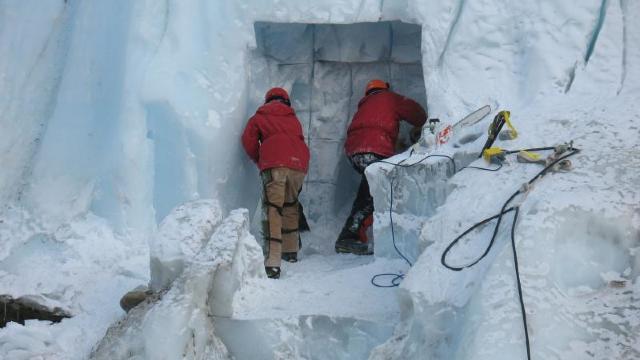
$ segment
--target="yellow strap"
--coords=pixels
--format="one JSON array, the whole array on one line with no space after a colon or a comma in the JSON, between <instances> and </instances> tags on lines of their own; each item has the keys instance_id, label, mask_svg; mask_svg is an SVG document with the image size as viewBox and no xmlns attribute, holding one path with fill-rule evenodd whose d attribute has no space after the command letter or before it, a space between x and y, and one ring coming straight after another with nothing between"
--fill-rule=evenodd
<instances>
[{"instance_id":1,"label":"yellow strap","mask_svg":"<svg viewBox=\"0 0 640 360\"><path fill-rule=\"evenodd\" d=\"M512 139L513 139L517 138L518 134L517 130L515 128L510 121L510 111L503 111L506 125L511 130L512 134Z\"/></svg>"}]
</instances>

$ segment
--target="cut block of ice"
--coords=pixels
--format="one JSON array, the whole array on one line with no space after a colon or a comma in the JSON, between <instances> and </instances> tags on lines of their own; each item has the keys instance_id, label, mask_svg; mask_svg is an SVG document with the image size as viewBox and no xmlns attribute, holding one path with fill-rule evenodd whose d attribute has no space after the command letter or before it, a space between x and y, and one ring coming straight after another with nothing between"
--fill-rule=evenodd
<instances>
[{"instance_id":1,"label":"cut block of ice","mask_svg":"<svg viewBox=\"0 0 640 360\"><path fill-rule=\"evenodd\" d=\"M270 82L267 88L276 87L283 87L289 92L291 103L294 109L298 110L308 110L310 107L311 83L312 64L279 64L271 61L272 70L270 76Z\"/></svg>"},{"instance_id":2,"label":"cut block of ice","mask_svg":"<svg viewBox=\"0 0 640 360\"><path fill-rule=\"evenodd\" d=\"M351 92L352 87L351 76L351 69L348 63L318 62L314 66L313 76L312 103L312 111L321 111L336 112L341 110L341 104L346 100L347 102Z\"/></svg>"},{"instance_id":3,"label":"cut block of ice","mask_svg":"<svg viewBox=\"0 0 640 360\"><path fill-rule=\"evenodd\" d=\"M415 260L423 249L423 244L419 242L421 228L419 224L434 214L437 207L443 203L454 187L447 181L454 173L454 163L449 159L439 157L431 158L418 163L425 155L415 154L403 163L403 165L418 164L408 167L396 167L390 164L382 163L373 164L366 169L366 173L375 207L374 227L375 255L385 257L399 257L393 246L392 239L395 235L396 246L403 249L403 254L412 256ZM456 161L455 168L460 168L474 159L477 153L462 151L452 155ZM396 163L405 158L407 154L403 154L387 160ZM389 212L392 206L394 226L392 233Z\"/></svg>"},{"instance_id":4,"label":"cut block of ice","mask_svg":"<svg viewBox=\"0 0 640 360\"><path fill-rule=\"evenodd\" d=\"M392 38L391 59L392 62L401 63L420 63L422 58L421 49L421 39L422 29L420 25L411 24L400 22L392 22L391 25Z\"/></svg>"},{"instance_id":5,"label":"cut block of ice","mask_svg":"<svg viewBox=\"0 0 640 360\"><path fill-rule=\"evenodd\" d=\"M201 200L183 204L173 209L171 213L161 222L157 234L151 239L151 273L150 288L154 291L159 291L168 288L175 279L180 276L186 266L193 261L194 257L208 240L218 224L222 221L222 210L219 203L214 200Z\"/></svg>"},{"instance_id":6,"label":"cut block of ice","mask_svg":"<svg viewBox=\"0 0 640 360\"><path fill-rule=\"evenodd\" d=\"M323 61L358 62L365 62L384 61L390 59L391 47L391 26L387 23L357 23L348 25L336 24L332 24L316 25L314 51L315 49L315 59Z\"/></svg>"},{"instance_id":7,"label":"cut block of ice","mask_svg":"<svg viewBox=\"0 0 640 360\"><path fill-rule=\"evenodd\" d=\"M309 180L316 180L335 184L337 176L338 164L343 156L343 142L340 140L335 140L313 139L310 140L311 151L313 158L310 164L308 176Z\"/></svg>"},{"instance_id":8,"label":"cut block of ice","mask_svg":"<svg viewBox=\"0 0 640 360\"><path fill-rule=\"evenodd\" d=\"M315 140L322 140L343 141L347 135L347 130L350 120L347 115L348 103L348 99L334 104L335 108L333 109L325 109L320 111L314 112L311 115L310 137ZM339 107L341 111L332 111Z\"/></svg>"},{"instance_id":9,"label":"cut block of ice","mask_svg":"<svg viewBox=\"0 0 640 360\"><path fill-rule=\"evenodd\" d=\"M279 65L278 72L280 78L285 79L287 88L290 89L290 95L292 107L297 110L303 110L308 111L311 107L311 89L312 65L308 64L296 64L292 65Z\"/></svg>"},{"instance_id":10,"label":"cut block of ice","mask_svg":"<svg viewBox=\"0 0 640 360\"><path fill-rule=\"evenodd\" d=\"M365 95L366 86L369 81L373 79L379 79L387 82L391 79L390 63L376 62L374 63L355 63L351 64L352 76L352 88L353 90L351 94L350 105L350 117L351 119L357 110L358 104L359 102Z\"/></svg>"},{"instance_id":11,"label":"cut block of ice","mask_svg":"<svg viewBox=\"0 0 640 360\"><path fill-rule=\"evenodd\" d=\"M305 143L309 144L309 125L311 121L310 117L313 115L309 111L301 110L303 111L298 111L298 109L295 109L296 115L299 121L302 128L303 134L305 139Z\"/></svg>"},{"instance_id":12,"label":"cut block of ice","mask_svg":"<svg viewBox=\"0 0 640 360\"><path fill-rule=\"evenodd\" d=\"M253 52L249 60L252 67L252 72L250 78L250 85L247 106L249 110L256 109L264 103L264 97L267 91L274 87L281 87L288 91L293 109L301 111L307 111L310 107L312 64L284 64L269 58L262 56L257 52Z\"/></svg>"},{"instance_id":13,"label":"cut block of ice","mask_svg":"<svg viewBox=\"0 0 640 360\"><path fill-rule=\"evenodd\" d=\"M338 187L337 191L334 195L335 197L336 211L346 206L350 209L353 201L355 199L359 184L360 184L362 177L355 169L352 165L344 151L342 151L337 161L337 171L335 181Z\"/></svg>"},{"instance_id":14,"label":"cut block of ice","mask_svg":"<svg viewBox=\"0 0 640 360\"><path fill-rule=\"evenodd\" d=\"M421 64L400 64L392 63L390 66L390 81L392 90L417 102L427 111L427 97L423 79L423 72Z\"/></svg>"},{"instance_id":15,"label":"cut block of ice","mask_svg":"<svg viewBox=\"0 0 640 360\"><path fill-rule=\"evenodd\" d=\"M332 212L335 207L334 199L338 187L332 183L308 179L304 185L301 198L303 202L305 213L310 220L317 222L325 215Z\"/></svg>"},{"instance_id":16,"label":"cut block of ice","mask_svg":"<svg viewBox=\"0 0 640 360\"><path fill-rule=\"evenodd\" d=\"M313 39L313 33L314 25L298 23L278 23L256 22L254 26L256 37L256 44L258 49L264 54L280 62L287 63L312 63Z\"/></svg>"}]
</instances>

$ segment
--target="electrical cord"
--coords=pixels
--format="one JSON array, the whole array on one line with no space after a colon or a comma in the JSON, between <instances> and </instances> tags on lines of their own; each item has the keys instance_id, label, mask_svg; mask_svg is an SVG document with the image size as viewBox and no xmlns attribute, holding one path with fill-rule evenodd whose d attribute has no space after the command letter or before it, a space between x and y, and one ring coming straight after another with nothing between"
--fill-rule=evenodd
<instances>
[{"instance_id":1,"label":"electrical cord","mask_svg":"<svg viewBox=\"0 0 640 360\"><path fill-rule=\"evenodd\" d=\"M486 171L495 172L499 171L503 166L503 164L501 163L495 168L488 168L473 166L467 166L462 168L461 170L468 169L474 169Z\"/></svg>"},{"instance_id":2,"label":"electrical cord","mask_svg":"<svg viewBox=\"0 0 640 360\"><path fill-rule=\"evenodd\" d=\"M410 152L408 157L397 163L390 162L385 160L380 160L375 162L389 164L395 167L408 168L419 164L432 157L439 157L449 159L453 167L454 174L467 168L488 171L497 171L502 168L502 164L494 169L471 166L464 167L458 170L454 158L448 155L440 154L432 154L425 156L417 162L406 164L403 163L413 155L413 148ZM404 278L405 275L401 273L381 273L373 276L370 281L373 286L384 288L397 287ZM393 190L394 178L391 178L390 183L390 199L389 214L392 242L393 246L398 255L409 265L409 267L413 266L412 262L399 249L396 242L393 215ZM382 284L376 280L382 277L391 277L391 278L388 284Z\"/></svg>"},{"instance_id":3,"label":"electrical cord","mask_svg":"<svg viewBox=\"0 0 640 360\"><path fill-rule=\"evenodd\" d=\"M399 273L381 273L373 276L370 281L373 286L384 288L398 287L405 274ZM395 238L395 232L393 218L393 192L394 178L392 177L390 181L390 197L389 214L392 242L394 249L398 254L410 267L414 264L398 249ZM408 157L397 163L390 162L385 160L379 160L378 162L393 165L394 167L408 168L419 164L432 157L441 157L449 159L453 166L454 174L456 171L456 166L455 161L451 156L438 154L427 155L415 163L407 164L403 163L413 155L413 148L410 152ZM382 284L376 281L377 279L382 277L391 277L389 284Z\"/></svg>"},{"instance_id":4,"label":"electrical cord","mask_svg":"<svg viewBox=\"0 0 640 360\"><path fill-rule=\"evenodd\" d=\"M454 158L448 155L440 154L432 154L425 156L416 162L408 164L403 163L413 155L413 148L410 152L408 157L397 163L384 160L378 160L377 162L391 165L395 167L408 168L422 163L432 157L439 157L449 159L453 167L453 172L454 174L465 169L472 169L495 172L501 169L503 165L501 164L496 168L486 168L474 166L468 166L458 169ZM373 276L370 281L373 286L384 288L397 287L405 275L400 273L381 273ZM393 216L393 185L394 179L392 178L390 182L390 201L389 216L393 247L400 257L411 267L413 264L398 248L396 243ZM376 281L377 279L382 277L391 277L389 284L382 284Z\"/></svg>"},{"instance_id":5,"label":"electrical cord","mask_svg":"<svg viewBox=\"0 0 640 360\"><path fill-rule=\"evenodd\" d=\"M391 287L395 287L399 286L400 282L404 277L404 274L400 273L383 273L374 275L371 279L371 284L377 287L387 288ZM393 218L393 183L394 179L392 178L390 182L390 205L389 214L390 224L392 239L392 243L395 250L404 261L411 267L412 263L398 248L395 239L395 234ZM375 281L380 277L384 276L391 276L390 284L387 285L378 283Z\"/></svg>"},{"instance_id":6,"label":"electrical cord","mask_svg":"<svg viewBox=\"0 0 640 360\"><path fill-rule=\"evenodd\" d=\"M531 360L531 352L526 313L520 276L518 259L515 241L515 230L519 215L520 205L508 207L513 200L520 195L526 195L531 189L534 183L546 175L555 165L581 151L570 145L565 149L567 153L554 159L524 185L512 194L503 204L499 213L483 220L470 227L452 241L443 252L441 258L441 265L453 271L460 271L475 265L488 255L496 239L503 216L508 213L514 212L510 234L519 301L524 330L527 359ZM481 255L469 264L461 266L452 266L447 263L446 258L451 249L465 236L474 230L483 226L495 219L497 219L490 242ZM401 273L381 273L373 276L370 281L372 285L382 288L390 288L399 286L405 275ZM393 188L394 178L390 180L390 202L389 213L392 241L395 250L404 261L411 267L413 263L398 249L395 239L395 234L393 218ZM398 167L407 168L421 163L431 157L442 157L447 158L452 162L454 175L457 171L454 158L447 155L435 154L427 155L417 162L409 164L402 164L413 155L412 149L408 157L397 163L381 160L377 161ZM513 154L522 151L542 151L549 150L562 151L555 147L539 147L512 151L504 151L504 154ZM471 169L494 172L499 171L503 166L501 162L497 168L488 168L473 166L467 166L458 170ZM391 277L389 284L380 284L376 280L382 277Z\"/></svg>"},{"instance_id":7,"label":"electrical cord","mask_svg":"<svg viewBox=\"0 0 640 360\"><path fill-rule=\"evenodd\" d=\"M543 177L557 164L563 160L578 153L580 150L569 146L568 151L565 155L560 156L548 164L522 187L516 191L504 202L499 213L483 220L475 224L466 230L452 241L443 252L441 258L441 264L445 267L453 271L460 271L466 268L470 268L482 260L490 251L496 239L502 219L504 215L513 211L514 215L510 232L519 299L525 336L525 340L527 359L531 360L531 353L526 314L522 291L515 241L515 229L518 218L520 205L518 205L507 208L511 202L520 195L526 194L531 188L534 183ZM480 256L470 263L466 265L453 266L447 263L447 255L451 250L461 239L474 230L483 226L496 218L497 220L489 244ZM536 150L550 150L555 148L537 148Z\"/></svg>"},{"instance_id":8,"label":"electrical cord","mask_svg":"<svg viewBox=\"0 0 640 360\"><path fill-rule=\"evenodd\" d=\"M396 163L385 160L379 160L375 162L392 165L393 167L408 168L422 163L432 157L439 157L449 159L452 164L454 174L465 169L472 169L484 171L495 172L499 171L503 166L502 162L495 168L487 168L468 165L457 170L457 166L453 157L442 154L431 154L425 156L416 162L408 164L403 164L413 155L414 151L412 148L408 157ZM370 281L373 286L384 288L397 287L405 275L400 273L381 273L373 276ZM390 182L390 201L389 216L393 247L399 256L411 267L412 263L398 248L396 243L393 216L393 185L394 179L392 178ZM531 151L554 150L556 147L540 147L505 152L509 154L521 151ZM382 277L391 277L389 284L382 284L376 280ZM489 221L494 218L485 220ZM468 232L472 231L473 229L468 230Z\"/></svg>"}]
</instances>

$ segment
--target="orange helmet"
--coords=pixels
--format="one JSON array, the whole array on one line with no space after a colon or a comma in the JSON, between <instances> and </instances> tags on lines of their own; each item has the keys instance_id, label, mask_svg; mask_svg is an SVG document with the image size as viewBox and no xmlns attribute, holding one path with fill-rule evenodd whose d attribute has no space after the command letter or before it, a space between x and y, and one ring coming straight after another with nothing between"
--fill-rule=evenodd
<instances>
[{"instance_id":1,"label":"orange helmet","mask_svg":"<svg viewBox=\"0 0 640 360\"><path fill-rule=\"evenodd\" d=\"M280 99L286 103L289 103L290 99L288 94L286 90L282 88L278 87L274 87L267 91L265 95L265 103L267 103L272 100L276 99Z\"/></svg>"},{"instance_id":2,"label":"orange helmet","mask_svg":"<svg viewBox=\"0 0 640 360\"><path fill-rule=\"evenodd\" d=\"M365 95L368 95L372 90L383 89L389 89L389 83L386 82L378 79L375 79L371 80L367 83L365 91Z\"/></svg>"}]
</instances>

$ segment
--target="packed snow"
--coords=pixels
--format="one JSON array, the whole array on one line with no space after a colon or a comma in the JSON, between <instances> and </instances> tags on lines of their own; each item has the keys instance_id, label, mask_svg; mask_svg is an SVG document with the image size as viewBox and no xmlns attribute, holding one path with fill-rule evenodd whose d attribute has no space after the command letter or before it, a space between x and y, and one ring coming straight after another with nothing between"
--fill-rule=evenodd
<instances>
[{"instance_id":1,"label":"packed snow","mask_svg":"<svg viewBox=\"0 0 640 360\"><path fill-rule=\"evenodd\" d=\"M629 0L546 1L538 2L462 1L283 0L270 2L29 0L0 3L0 163L0 296L26 299L71 316L58 323L28 319L24 325L12 322L0 330L1 359L294 359L366 358L375 359L526 359L523 330L509 232L512 216L508 214L488 255L473 267L454 273L441 265L441 254L453 239L471 225L498 212L505 199L542 168L539 164L519 164L511 154L497 173L462 167L494 167L478 157L490 121L498 110L509 110L519 135L515 140L498 140L496 145L511 150L572 142L581 152L572 158L572 171L550 173L537 182L521 203L515 236L533 359L640 359L640 174L640 109L640 23L640 3ZM452 141L436 149L424 138L411 149L388 160L413 167L378 164L366 169L375 201L374 257L333 254L333 243L349 208L358 179L342 152L344 133L367 80L373 76L390 80L394 89L428 106L429 116L451 124L486 103L494 110L485 119L454 134ZM271 85L288 88L313 155L302 198L313 231L302 235L303 249L298 264L284 264L281 280L268 280L263 273L259 202L261 187L257 170L237 141L244 126ZM473 233L453 248L448 261L463 265L481 254L490 238L491 226ZM139 286L149 286L154 293L126 315L118 306L122 295ZM399 274L400 287L373 287L372 276L383 273ZM389 284L394 275L378 278L377 284Z\"/></svg>"}]
</instances>

